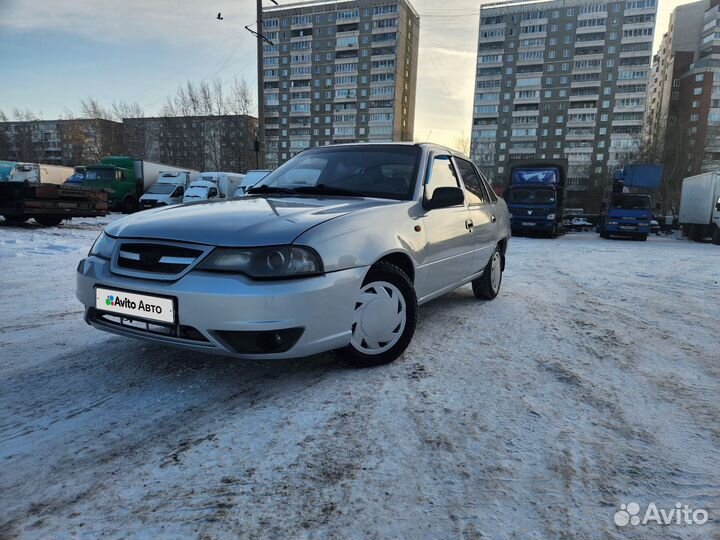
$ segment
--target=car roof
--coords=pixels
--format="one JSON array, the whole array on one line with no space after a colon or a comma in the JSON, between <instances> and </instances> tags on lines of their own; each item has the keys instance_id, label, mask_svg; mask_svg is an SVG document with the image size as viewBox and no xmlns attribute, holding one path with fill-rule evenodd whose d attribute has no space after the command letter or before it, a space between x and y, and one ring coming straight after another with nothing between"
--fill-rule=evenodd
<instances>
[{"instance_id":1,"label":"car roof","mask_svg":"<svg viewBox=\"0 0 720 540\"><path fill-rule=\"evenodd\" d=\"M426 142L364 142L360 143L348 143L334 144L323 146L309 148L308 150L319 150L327 148L354 147L359 147L366 146L370 147L377 146L416 146L424 150L430 150L446 152L454 156L469 160L470 158L466 155L456 150L436 143Z\"/></svg>"}]
</instances>

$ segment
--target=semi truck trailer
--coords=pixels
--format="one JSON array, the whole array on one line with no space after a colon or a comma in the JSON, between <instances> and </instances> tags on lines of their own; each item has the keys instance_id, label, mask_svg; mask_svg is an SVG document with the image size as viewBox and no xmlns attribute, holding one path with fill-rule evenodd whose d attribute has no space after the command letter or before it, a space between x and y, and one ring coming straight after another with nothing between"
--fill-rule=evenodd
<instances>
[{"instance_id":1,"label":"semi truck trailer","mask_svg":"<svg viewBox=\"0 0 720 540\"><path fill-rule=\"evenodd\" d=\"M683 229L685 235L695 241L700 241L708 237L712 238L713 244L720 245L720 172L716 171L685 178L682 183L679 213L679 222Z\"/></svg>"}]
</instances>

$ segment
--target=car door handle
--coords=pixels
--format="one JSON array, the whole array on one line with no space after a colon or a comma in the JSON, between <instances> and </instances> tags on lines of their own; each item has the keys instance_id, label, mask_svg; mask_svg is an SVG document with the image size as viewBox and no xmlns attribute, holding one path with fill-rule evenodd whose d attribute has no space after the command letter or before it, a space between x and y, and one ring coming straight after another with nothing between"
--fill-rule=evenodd
<instances>
[{"instance_id":1,"label":"car door handle","mask_svg":"<svg viewBox=\"0 0 720 540\"><path fill-rule=\"evenodd\" d=\"M466 219L465 224L466 229L470 230L471 231L474 225L472 220L470 219Z\"/></svg>"},{"instance_id":2,"label":"car door handle","mask_svg":"<svg viewBox=\"0 0 720 540\"><path fill-rule=\"evenodd\" d=\"M495 223L496 221L496 217L497 216L493 215L491 217L491 222Z\"/></svg>"}]
</instances>

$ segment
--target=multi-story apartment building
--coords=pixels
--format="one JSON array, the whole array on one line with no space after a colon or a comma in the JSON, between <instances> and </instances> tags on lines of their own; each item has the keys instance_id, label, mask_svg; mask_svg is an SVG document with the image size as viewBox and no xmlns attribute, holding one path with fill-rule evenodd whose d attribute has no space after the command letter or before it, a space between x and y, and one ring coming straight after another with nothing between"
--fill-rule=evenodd
<instances>
[{"instance_id":1,"label":"multi-story apartment building","mask_svg":"<svg viewBox=\"0 0 720 540\"><path fill-rule=\"evenodd\" d=\"M664 34L659 50L654 59L653 80L648 107L647 138L651 146L665 158L666 174L677 190L682 177L698 173L704 170L717 169L720 164L720 23L719 0L703 0L679 6L671 14L668 31Z\"/></svg>"},{"instance_id":2,"label":"multi-story apartment building","mask_svg":"<svg viewBox=\"0 0 720 540\"><path fill-rule=\"evenodd\" d=\"M121 149L123 137L123 123L100 119L71 119L69 120L37 120L0 122L0 159L6 159L11 161L32 162L71 166L76 164L96 162L100 156L116 153Z\"/></svg>"},{"instance_id":3,"label":"multi-story apartment building","mask_svg":"<svg viewBox=\"0 0 720 540\"><path fill-rule=\"evenodd\" d=\"M567 158L569 162L568 205L593 208L599 205L599 194L613 169L625 162L641 140L647 89L651 66L653 37L657 7L656 0L553 0L525 2L510 1L481 5L471 155L496 183L504 182L506 162L514 158Z\"/></svg>"},{"instance_id":4,"label":"multi-story apartment building","mask_svg":"<svg viewBox=\"0 0 720 540\"><path fill-rule=\"evenodd\" d=\"M263 34L273 43L264 45L264 61L262 77L264 93L265 141L267 164L271 169L307 147L336 143L370 141L411 141L413 132L419 37L419 16L407 0L322 0L270 6L264 9Z\"/></svg>"},{"instance_id":5,"label":"multi-story apartment building","mask_svg":"<svg viewBox=\"0 0 720 540\"><path fill-rule=\"evenodd\" d=\"M255 148L257 118L245 115L220 115L216 116L201 116L126 118L122 123L102 119L38 120L18 122L0 122L0 159L72 166L99 162L105 156L122 154L194 169L240 172L259 167L260 158Z\"/></svg>"},{"instance_id":6,"label":"multi-story apartment building","mask_svg":"<svg viewBox=\"0 0 720 540\"><path fill-rule=\"evenodd\" d=\"M245 115L219 115L215 116L197 116L130 118L122 120L125 128L124 147L128 154L150 160L198 170L213 171L245 172L258 167L259 157L255 149L255 142L257 127L257 118Z\"/></svg>"}]
</instances>

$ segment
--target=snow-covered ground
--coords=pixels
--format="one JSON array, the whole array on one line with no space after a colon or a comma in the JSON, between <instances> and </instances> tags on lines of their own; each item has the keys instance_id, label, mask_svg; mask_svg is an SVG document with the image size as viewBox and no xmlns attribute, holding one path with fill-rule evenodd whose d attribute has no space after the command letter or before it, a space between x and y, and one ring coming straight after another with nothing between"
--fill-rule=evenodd
<instances>
[{"instance_id":1,"label":"snow-covered ground","mask_svg":"<svg viewBox=\"0 0 720 540\"><path fill-rule=\"evenodd\" d=\"M511 242L502 293L494 302L476 302L468 286L421 308L416 336L403 358L388 367L356 371L336 362L332 355L272 363L248 362L185 352L113 336L85 326L74 293L74 272L102 225L97 220L81 220L59 227L10 227L0 220L0 538L436 538L720 538L720 248L654 236L647 242L601 240L592 233L570 234L556 240L516 238ZM672 510L676 502L707 510L712 520L704 525L646 525L615 527L613 514L630 501Z\"/></svg>"}]
</instances>

